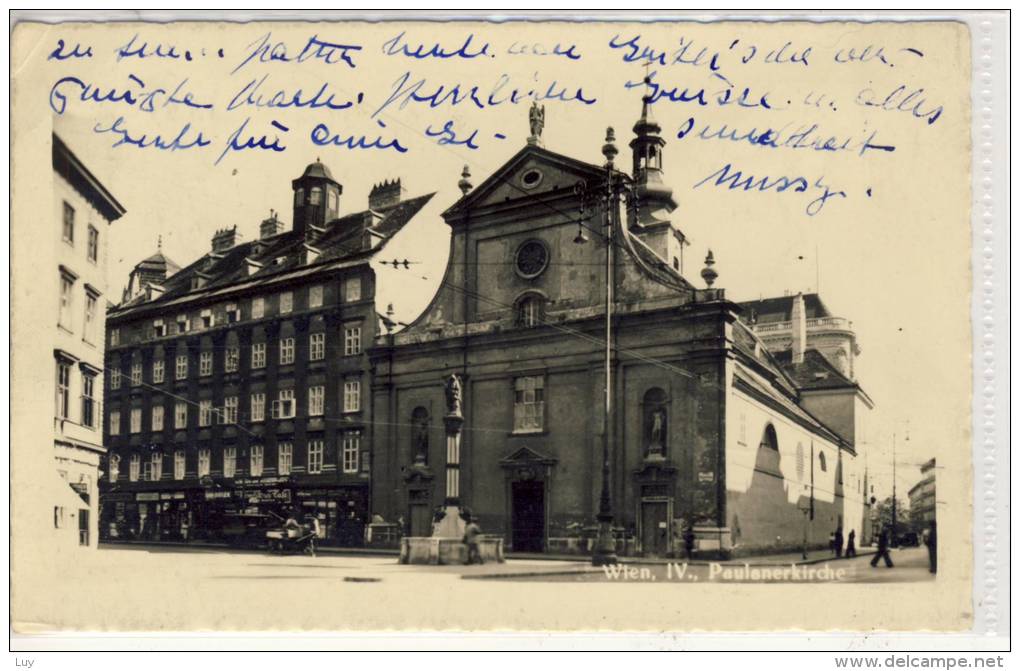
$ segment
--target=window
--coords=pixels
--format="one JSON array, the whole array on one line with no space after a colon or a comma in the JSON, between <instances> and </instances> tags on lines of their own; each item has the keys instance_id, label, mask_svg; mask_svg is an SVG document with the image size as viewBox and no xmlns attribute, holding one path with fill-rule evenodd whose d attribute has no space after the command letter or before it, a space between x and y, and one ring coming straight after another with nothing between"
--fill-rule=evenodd
<instances>
[{"instance_id":1,"label":"window","mask_svg":"<svg viewBox=\"0 0 1020 671\"><path fill-rule=\"evenodd\" d=\"M142 383L142 364L140 361L132 364L130 382L132 387L140 386Z\"/></svg>"},{"instance_id":2,"label":"window","mask_svg":"<svg viewBox=\"0 0 1020 671\"><path fill-rule=\"evenodd\" d=\"M310 333L309 355L309 359L313 361L322 360L325 358L325 333Z\"/></svg>"},{"instance_id":3,"label":"window","mask_svg":"<svg viewBox=\"0 0 1020 671\"><path fill-rule=\"evenodd\" d=\"M71 363L64 361L58 361L56 365L56 415L58 418L65 419L69 418L70 402L70 389Z\"/></svg>"},{"instance_id":4,"label":"window","mask_svg":"<svg viewBox=\"0 0 1020 671\"><path fill-rule=\"evenodd\" d=\"M152 381L156 384L160 384L164 382L165 376L165 361L161 358L156 358L152 364Z\"/></svg>"},{"instance_id":5,"label":"window","mask_svg":"<svg viewBox=\"0 0 1020 671\"><path fill-rule=\"evenodd\" d=\"M295 191L295 205L302 205L304 197L304 190L300 188Z\"/></svg>"},{"instance_id":6,"label":"window","mask_svg":"<svg viewBox=\"0 0 1020 671\"><path fill-rule=\"evenodd\" d=\"M54 506L54 527L59 529L64 527L65 523L65 511L64 507L60 506Z\"/></svg>"},{"instance_id":7,"label":"window","mask_svg":"<svg viewBox=\"0 0 1020 671\"><path fill-rule=\"evenodd\" d=\"M308 303L309 307L320 307L323 303L323 285L314 285L309 288L309 294Z\"/></svg>"},{"instance_id":8,"label":"window","mask_svg":"<svg viewBox=\"0 0 1020 671\"><path fill-rule=\"evenodd\" d=\"M360 380L355 379L353 380L348 380L344 382L343 407L344 412L356 412L360 411Z\"/></svg>"},{"instance_id":9,"label":"window","mask_svg":"<svg viewBox=\"0 0 1020 671\"><path fill-rule=\"evenodd\" d=\"M294 364L295 344L294 338L281 338L279 345L280 359L279 363L282 365Z\"/></svg>"},{"instance_id":10,"label":"window","mask_svg":"<svg viewBox=\"0 0 1020 671\"><path fill-rule=\"evenodd\" d=\"M186 315L182 314L177 316L176 321L177 327L177 331L179 334L186 333L190 330L190 321Z\"/></svg>"},{"instance_id":11,"label":"window","mask_svg":"<svg viewBox=\"0 0 1020 671\"><path fill-rule=\"evenodd\" d=\"M109 417L109 433L112 437L120 434L120 410L115 410L110 412Z\"/></svg>"},{"instance_id":12,"label":"window","mask_svg":"<svg viewBox=\"0 0 1020 671\"><path fill-rule=\"evenodd\" d=\"M153 338L161 338L166 336L167 332L166 325L163 319L155 319L153 322Z\"/></svg>"},{"instance_id":13,"label":"window","mask_svg":"<svg viewBox=\"0 0 1020 671\"><path fill-rule=\"evenodd\" d=\"M252 445L250 448L250 475L253 477L261 477L263 469L263 463L264 449L262 445Z\"/></svg>"},{"instance_id":14,"label":"window","mask_svg":"<svg viewBox=\"0 0 1020 671\"><path fill-rule=\"evenodd\" d=\"M177 450L174 454L174 480L183 480L185 476L186 466L186 461L185 452L182 450Z\"/></svg>"},{"instance_id":15,"label":"window","mask_svg":"<svg viewBox=\"0 0 1020 671\"><path fill-rule=\"evenodd\" d=\"M95 429L97 426L98 413L96 411L98 404L98 400L94 397L95 387L95 374L88 372L82 372L82 397L81 422L84 426Z\"/></svg>"},{"instance_id":16,"label":"window","mask_svg":"<svg viewBox=\"0 0 1020 671\"><path fill-rule=\"evenodd\" d=\"M197 475L199 478L207 476L210 474L210 451L207 447L199 450L198 455L198 466Z\"/></svg>"},{"instance_id":17,"label":"window","mask_svg":"<svg viewBox=\"0 0 1020 671\"><path fill-rule=\"evenodd\" d=\"M280 293L279 302L279 312L282 314L290 313L293 309L293 293L289 291Z\"/></svg>"},{"instance_id":18,"label":"window","mask_svg":"<svg viewBox=\"0 0 1020 671\"><path fill-rule=\"evenodd\" d=\"M343 434L342 443L342 469L344 473L357 473L358 467L360 448L360 431L348 431Z\"/></svg>"},{"instance_id":19,"label":"window","mask_svg":"<svg viewBox=\"0 0 1020 671\"><path fill-rule=\"evenodd\" d=\"M345 280L345 302L353 302L361 300L361 277L352 277Z\"/></svg>"},{"instance_id":20,"label":"window","mask_svg":"<svg viewBox=\"0 0 1020 671\"><path fill-rule=\"evenodd\" d=\"M120 341L120 331L118 326L113 328L109 329L109 333L110 345L112 347L118 346Z\"/></svg>"},{"instance_id":21,"label":"window","mask_svg":"<svg viewBox=\"0 0 1020 671\"><path fill-rule=\"evenodd\" d=\"M140 455L134 453L131 457L129 464L129 479L131 482L135 482L139 480L140 470Z\"/></svg>"},{"instance_id":22,"label":"window","mask_svg":"<svg viewBox=\"0 0 1020 671\"><path fill-rule=\"evenodd\" d=\"M175 379L179 380L183 380L187 378L188 372L188 358L187 354L181 354L176 357Z\"/></svg>"},{"instance_id":23,"label":"window","mask_svg":"<svg viewBox=\"0 0 1020 671\"><path fill-rule=\"evenodd\" d=\"M252 422L260 422L265 420L265 393L251 393L251 401L250 418Z\"/></svg>"},{"instance_id":24,"label":"window","mask_svg":"<svg viewBox=\"0 0 1020 671\"><path fill-rule=\"evenodd\" d=\"M175 429L183 429L187 428L188 416L188 407L186 401L177 401L175 405Z\"/></svg>"},{"instance_id":25,"label":"window","mask_svg":"<svg viewBox=\"0 0 1020 671\"><path fill-rule=\"evenodd\" d=\"M207 329L212 328L215 324L215 319L212 310L207 308L202 310L201 312L202 328Z\"/></svg>"},{"instance_id":26,"label":"window","mask_svg":"<svg viewBox=\"0 0 1020 671\"><path fill-rule=\"evenodd\" d=\"M805 472L805 451L802 443L798 442L796 449L796 472L798 481L803 483Z\"/></svg>"},{"instance_id":27,"label":"window","mask_svg":"<svg viewBox=\"0 0 1020 671\"><path fill-rule=\"evenodd\" d=\"M112 454L109 459L108 472L108 479L110 483L116 482L119 477L120 462L120 458L117 454Z\"/></svg>"},{"instance_id":28,"label":"window","mask_svg":"<svg viewBox=\"0 0 1020 671\"><path fill-rule=\"evenodd\" d=\"M272 415L272 419L285 419L292 418L296 415L294 396L294 389L283 389L279 391L278 400L273 402Z\"/></svg>"},{"instance_id":29,"label":"window","mask_svg":"<svg viewBox=\"0 0 1020 671\"><path fill-rule=\"evenodd\" d=\"M213 364L213 355L212 351L203 351L200 353L199 368L199 372L200 376L209 376L212 374Z\"/></svg>"},{"instance_id":30,"label":"window","mask_svg":"<svg viewBox=\"0 0 1020 671\"><path fill-rule=\"evenodd\" d=\"M72 319L71 312L73 305L73 289L75 278L67 273L61 273L60 296L60 308L58 325L68 330L72 330Z\"/></svg>"},{"instance_id":31,"label":"window","mask_svg":"<svg viewBox=\"0 0 1020 671\"><path fill-rule=\"evenodd\" d=\"M308 442L308 453L307 472L310 474L318 474L322 473L324 452L323 440L313 440Z\"/></svg>"},{"instance_id":32,"label":"window","mask_svg":"<svg viewBox=\"0 0 1020 671\"><path fill-rule=\"evenodd\" d=\"M236 447L226 447L223 451L223 476L227 478L231 478L235 477L236 471Z\"/></svg>"},{"instance_id":33,"label":"window","mask_svg":"<svg viewBox=\"0 0 1020 671\"><path fill-rule=\"evenodd\" d=\"M120 389L121 383L121 375L120 370L114 369L110 371L110 390L116 390Z\"/></svg>"},{"instance_id":34,"label":"window","mask_svg":"<svg viewBox=\"0 0 1020 671\"><path fill-rule=\"evenodd\" d=\"M518 377L515 381L514 414L514 432L527 432L542 431L544 426L544 379L539 376Z\"/></svg>"},{"instance_id":35,"label":"window","mask_svg":"<svg viewBox=\"0 0 1020 671\"><path fill-rule=\"evenodd\" d=\"M542 297L536 294L529 294L518 300L515 319L517 326L528 328L537 326L543 322L544 318L544 301Z\"/></svg>"},{"instance_id":36,"label":"window","mask_svg":"<svg viewBox=\"0 0 1020 671\"><path fill-rule=\"evenodd\" d=\"M320 205L321 201L322 191L320 187L314 187L310 189L310 194L309 203L312 205Z\"/></svg>"},{"instance_id":37,"label":"window","mask_svg":"<svg viewBox=\"0 0 1020 671\"><path fill-rule=\"evenodd\" d=\"M252 343L252 356L251 367L254 369L260 369L265 367L266 363L266 343Z\"/></svg>"},{"instance_id":38,"label":"window","mask_svg":"<svg viewBox=\"0 0 1020 671\"><path fill-rule=\"evenodd\" d=\"M97 319L98 295L91 291L86 291L83 333L83 339L89 343L95 343L95 334Z\"/></svg>"},{"instance_id":39,"label":"window","mask_svg":"<svg viewBox=\"0 0 1020 671\"><path fill-rule=\"evenodd\" d=\"M139 406L130 410L130 432L133 434L140 433L142 426L142 410Z\"/></svg>"},{"instance_id":40,"label":"window","mask_svg":"<svg viewBox=\"0 0 1020 671\"><path fill-rule=\"evenodd\" d=\"M240 309L236 303L228 303L226 306L226 318L228 323L235 323L240 321Z\"/></svg>"},{"instance_id":41,"label":"window","mask_svg":"<svg viewBox=\"0 0 1020 671\"><path fill-rule=\"evenodd\" d=\"M360 354L361 350L361 327L351 327L344 330L344 356L351 356Z\"/></svg>"},{"instance_id":42,"label":"window","mask_svg":"<svg viewBox=\"0 0 1020 671\"><path fill-rule=\"evenodd\" d=\"M239 402L237 396L228 396L224 398L224 407L221 416L221 422L224 424L236 424L238 420L238 412Z\"/></svg>"},{"instance_id":43,"label":"window","mask_svg":"<svg viewBox=\"0 0 1020 671\"><path fill-rule=\"evenodd\" d=\"M251 315L253 319L260 319L264 317L265 311L265 299L262 297L257 297L252 299L251 306Z\"/></svg>"},{"instance_id":44,"label":"window","mask_svg":"<svg viewBox=\"0 0 1020 671\"><path fill-rule=\"evenodd\" d=\"M290 475L293 463L293 447L291 442L282 442L278 444L278 471L279 475Z\"/></svg>"},{"instance_id":45,"label":"window","mask_svg":"<svg viewBox=\"0 0 1020 671\"><path fill-rule=\"evenodd\" d=\"M65 201L63 207L62 232L62 239L67 242L73 245L74 238L75 216L75 211L73 207Z\"/></svg>"},{"instance_id":46,"label":"window","mask_svg":"<svg viewBox=\"0 0 1020 671\"><path fill-rule=\"evenodd\" d=\"M88 231L87 250L87 258L94 263L98 261L99 243L99 231L94 226L89 225Z\"/></svg>"},{"instance_id":47,"label":"window","mask_svg":"<svg viewBox=\"0 0 1020 671\"><path fill-rule=\"evenodd\" d=\"M155 405L151 407L151 431L156 432L164 430L164 419L165 409L163 405Z\"/></svg>"},{"instance_id":48,"label":"window","mask_svg":"<svg viewBox=\"0 0 1020 671\"><path fill-rule=\"evenodd\" d=\"M234 372L238 371L239 365L239 359L240 353L238 347L228 347L225 351L224 367L226 372Z\"/></svg>"},{"instance_id":49,"label":"window","mask_svg":"<svg viewBox=\"0 0 1020 671\"><path fill-rule=\"evenodd\" d=\"M320 416L324 414L325 398L325 387L321 385L310 387L308 391L308 416Z\"/></svg>"},{"instance_id":50,"label":"window","mask_svg":"<svg viewBox=\"0 0 1020 671\"><path fill-rule=\"evenodd\" d=\"M823 452L819 451L818 456L819 467L822 472L827 472L827 467L825 455Z\"/></svg>"},{"instance_id":51,"label":"window","mask_svg":"<svg viewBox=\"0 0 1020 671\"><path fill-rule=\"evenodd\" d=\"M211 399L207 399L199 401L199 427L205 427L212 425L212 416L213 408Z\"/></svg>"},{"instance_id":52,"label":"window","mask_svg":"<svg viewBox=\"0 0 1020 671\"><path fill-rule=\"evenodd\" d=\"M338 197L336 191L332 189L327 189L328 201L328 208L331 218L334 217L338 206Z\"/></svg>"},{"instance_id":53,"label":"window","mask_svg":"<svg viewBox=\"0 0 1020 671\"><path fill-rule=\"evenodd\" d=\"M161 452L155 452L151 455L150 462L150 470L149 479L152 481L159 481L162 477L163 456Z\"/></svg>"}]
</instances>

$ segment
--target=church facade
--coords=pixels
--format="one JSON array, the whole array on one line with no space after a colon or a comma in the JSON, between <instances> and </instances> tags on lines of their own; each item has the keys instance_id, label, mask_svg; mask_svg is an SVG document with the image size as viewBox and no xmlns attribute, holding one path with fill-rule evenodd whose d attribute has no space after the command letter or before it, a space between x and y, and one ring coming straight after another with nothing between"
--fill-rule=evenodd
<instances>
[{"instance_id":1,"label":"church facade","mask_svg":"<svg viewBox=\"0 0 1020 671\"><path fill-rule=\"evenodd\" d=\"M860 533L863 515L856 489L863 471L853 436L833 429L828 420L848 410L837 402L806 408L803 391L821 367L837 383L857 387L800 338L787 353L771 351L742 316L745 311L717 287L711 252L697 280L684 265L685 237L673 217L676 204L663 179L663 138L646 102L629 141L631 172L622 172L614 161L618 151L611 131L603 149L607 164L595 165L546 149L535 129L527 145L475 188L466 173L460 184L463 196L442 214L452 233L449 261L440 289L425 312L401 332L380 334L368 354L372 366L372 512L414 536L429 536L439 508L453 500L488 533L502 536L510 552L590 553L602 488L603 450L609 451L608 487L619 554L674 557L690 542L700 553L726 555L824 545L837 526ZM456 455L447 451L446 392L451 375L458 381L459 443ZM456 461L456 485L451 485L449 460ZM608 369L612 402L604 399Z\"/></svg>"}]
</instances>

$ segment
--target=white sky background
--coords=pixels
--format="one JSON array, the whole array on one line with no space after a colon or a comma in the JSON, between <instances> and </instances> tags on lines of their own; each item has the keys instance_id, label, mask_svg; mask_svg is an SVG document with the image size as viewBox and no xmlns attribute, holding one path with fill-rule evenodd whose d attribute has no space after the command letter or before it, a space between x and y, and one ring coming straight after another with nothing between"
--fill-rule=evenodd
<instances>
[{"instance_id":1,"label":"white sky background","mask_svg":"<svg viewBox=\"0 0 1020 671\"><path fill-rule=\"evenodd\" d=\"M715 253L720 286L735 301L815 289L817 261L823 299L835 314L852 320L863 351L856 363L859 380L876 403L866 444L877 493L888 492L892 466L890 443L896 431L900 496L920 477L916 465L947 451L969 451L970 368L969 271L969 40L965 29L952 24L905 27L834 24L812 28L759 24L515 25L265 24L196 31L194 26L123 25L104 32L86 26L51 28L24 67L38 68L39 117L53 116L56 130L129 211L109 232L110 296L116 301L133 265L155 251L159 234L166 254L183 266L207 251L215 229L237 225L242 240L254 239L271 207L291 224L291 180L318 156L343 186L341 213L364 210L372 183L401 176L409 196L438 191L428 208L383 256L419 262L409 271L385 271L401 279L393 300L404 319L427 304L443 275L450 236L439 214L460 196L456 183L468 163L476 186L525 144L530 99L479 109L474 104L393 104L371 119L405 71L411 82L427 79L419 94L460 85L485 99L503 74L511 79L498 95L508 97L511 89L581 88L594 105L546 100L545 147L598 164L606 126L616 127L621 166L629 168L631 128L639 113L642 90L623 86L644 76L643 63L623 63L627 50L607 47L614 34L666 52L668 60L687 42L686 61L709 49L699 64L654 65L662 89L706 90L707 105L661 100L652 107L666 140L664 174L680 206L673 216L693 244L685 251L686 275L695 285L708 247ZM198 101L215 104L211 112L174 107L145 112L122 103L87 103L69 98L64 115L54 116L46 101L52 83L69 74L102 87L124 90L132 73L152 88L174 89L182 79ZM820 152L696 138L703 127L724 124L746 131L819 124L818 136L862 141L875 131L874 143L897 146L895 152ZM266 75L262 93L303 89L307 98L325 83L339 102L364 92L364 102L345 111L224 109L239 90ZM821 192L742 192L698 183L727 163L755 176L802 177L847 192L810 217L804 209ZM250 63L229 74L270 30L294 58L311 36L364 47L350 55L358 67L321 63ZM174 136L186 122L212 140L211 147L170 152L113 145L115 136L91 132L119 117L132 134ZM258 137L276 120L292 129L283 136L284 152L250 150L230 154L214 165L229 136L246 118ZM319 122L335 133L399 139L408 153L313 146L308 135ZM456 49L471 35L470 54L489 42L488 54L477 58L417 59L382 53L383 44L405 29L407 45ZM922 88L922 110L944 109L934 123L910 113L855 104L862 90L872 89L878 102L902 84L907 92ZM137 32L141 42L172 44L195 53L193 61L150 58L117 61L113 53ZM709 69L708 58L718 50L719 73L752 100L767 92L772 109L718 105L718 93L728 87ZM463 140L477 128L476 149L438 144L423 133L449 121ZM45 60L59 38L93 45L93 59ZM578 61L560 56L510 55L507 49L538 42L543 49L574 44ZM868 47L884 47L884 60L836 64L834 55ZM785 57L811 47L808 63L762 63L768 52L790 41ZM759 49L750 63L739 62L751 43ZM695 119L691 134L676 138L689 118Z\"/></svg>"}]
</instances>

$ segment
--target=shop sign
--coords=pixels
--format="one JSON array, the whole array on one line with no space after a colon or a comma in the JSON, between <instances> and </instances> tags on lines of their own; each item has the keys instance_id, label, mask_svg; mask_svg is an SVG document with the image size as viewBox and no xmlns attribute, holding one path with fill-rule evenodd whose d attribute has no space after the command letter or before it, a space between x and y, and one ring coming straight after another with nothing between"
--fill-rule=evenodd
<instances>
[{"instance_id":1,"label":"shop sign","mask_svg":"<svg viewBox=\"0 0 1020 671\"><path fill-rule=\"evenodd\" d=\"M149 492L147 493L137 493L135 499L137 501L159 501L159 493L153 492Z\"/></svg>"},{"instance_id":2,"label":"shop sign","mask_svg":"<svg viewBox=\"0 0 1020 671\"><path fill-rule=\"evenodd\" d=\"M160 493L160 499L164 501L171 500L181 500L185 499L185 493L181 492L177 492L169 493L171 492Z\"/></svg>"},{"instance_id":3,"label":"shop sign","mask_svg":"<svg viewBox=\"0 0 1020 671\"><path fill-rule=\"evenodd\" d=\"M714 472L699 472L698 477L700 483L712 483L715 479Z\"/></svg>"},{"instance_id":4,"label":"shop sign","mask_svg":"<svg viewBox=\"0 0 1020 671\"><path fill-rule=\"evenodd\" d=\"M266 489L264 490L257 490L245 492L246 499L249 503L270 502L289 502L291 498L290 495L290 490L282 489Z\"/></svg>"},{"instance_id":5,"label":"shop sign","mask_svg":"<svg viewBox=\"0 0 1020 671\"><path fill-rule=\"evenodd\" d=\"M229 491L218 490L220 491L205 491L204 494L205 500L224 499L230 499L233 494Z\"/></svg>"}]
</instances>

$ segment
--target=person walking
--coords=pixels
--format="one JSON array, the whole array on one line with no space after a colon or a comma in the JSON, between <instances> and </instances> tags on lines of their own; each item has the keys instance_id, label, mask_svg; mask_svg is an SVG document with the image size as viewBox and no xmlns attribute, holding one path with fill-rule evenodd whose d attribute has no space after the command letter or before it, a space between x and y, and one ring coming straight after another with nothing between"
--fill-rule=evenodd
<instances>
[{"instance_id":1,"label":"person walking","mask_svg":"<svg viewBox=\"0 0 1020 671\"><path fill-rule=\"evenodd\" d=\"M844 540L842 527L839 525L834 533L834 549L836 558L841 558L843 553L843 548Z\"/></svg>"},{"instance_id":2,"label":"person walking","mask_svg":"<svg viewBox=\"0 0 1020 671\"><path fill-rule=\"evenodd\" d=\"M889 528L884 526L878 537L878 547L875 555L870 563L872 567L876 567L880 558L883 559L887 568L892 568L893 564L889 552Z\"/></svg>"},{"instance_id":3,"label":"person walking","mask_svg":"<svg viewBox=\"0 0 1020 671\"><path fill-rule=\"evenodd\" d=\"M855 557L857 556L855 544L855 530L851 529L847 537L846 551L845 556L848 558Z\"/></svg>"},{"instance_id":4,"label":"person walking","mask_svg":"<svg viewBox=\"0 0 1020 671\"><path fill-rule=\"evenodd\" d=\"M924 542L928 549L929 563L930 566L929 571L933 574L937 572L937 543L936 522L932 519L929 529L926 529L924 535Z\"/></svg>"},{"instance_id":5,"label":"person walking","mask_svg":"<svg viewBox=\"0 0 1020 671\"><path fill-rule=\"evenodd\" d=\"M476 559L478 564L484 563L480 553L479 542L479 538L481 534L481 529L472 516L468 521L465 531L463 540L468 549L467 564L475 563Z\"/></svg>"}]
</instances>

